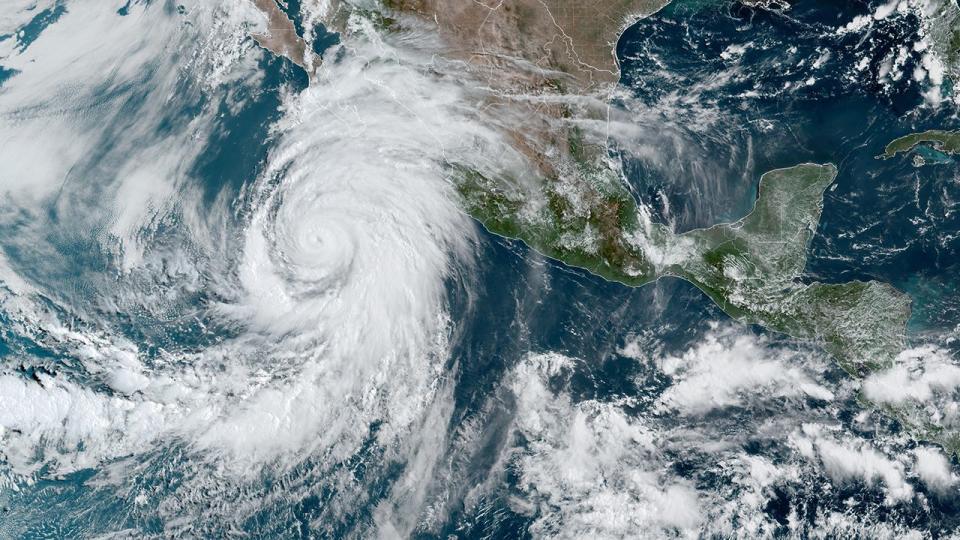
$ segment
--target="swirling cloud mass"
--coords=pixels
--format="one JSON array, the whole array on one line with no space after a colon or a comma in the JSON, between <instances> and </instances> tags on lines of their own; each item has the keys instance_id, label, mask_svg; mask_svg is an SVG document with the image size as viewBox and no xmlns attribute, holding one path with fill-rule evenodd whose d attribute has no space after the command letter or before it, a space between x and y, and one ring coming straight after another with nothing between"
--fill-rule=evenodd
<instances>
[{"instance_id":1,"label":"swirling cloud mass","mask_svg":"<svg viewBox=\"0 0 960 540\"><path fill-rule=\"evenodd\" d=\"M274 61L248 39L259 15L246 1L227 1L175 8L170 4L132 4L121 17L109 3L70 4L58 21L15 57L17 76L4 84L0 105L3 115L3 212L4 250L4 314L16 333L32 340L17 372L2 375L0 402L7 484L124 462L133 455L167 462L171 451L184 452L183 486L161 499L178 512L216 477L238 491L266 476L281 477L297 467L317 467L309 476L343 495L339 515L349 513L347 499L367 496L348 482L355 471L327 467L375 450L384 464L404 462L417 452L424 421L449 412L450 334L456 330L447 305L448 289L468 286L475 230L457 205L447 178L450 166L504 170L511 166L510 150L470 107L464 82L430 73L429 38L412 34L403 48L383 40L372 26L307 88L296 92L289 83L264 80L263 65ZM211 186L201 171L205 161L230 134L227 122L264 93L273 93L277 111L262 134L271 142L262 166L238 171L221 186ZM153 325L152 341L131 333L130 321ZM77 263L86 269L64 289L60 280ZM199 524L188 519L171 529L198 530ZM161 339L171 333L190 336L179 344ZM118 486L141 498L123 474ZM240 522L250 516L242 512L218 518Z\"/></svg>"},{"instance_id":2,"label":"swirling cloud mass","mask_svg":"<svg viewBox=\"0 0 960 540\"><path fill-rule=\"evenodd\" d=\"M861 434L884 422L870 412L837 425L840 408L864 397L885 404L939 404L930 421L952 426L959 375L947 352L931 346L902 353L903 366L873 375L860 386L842 377L820 351L726 323L691 323L684 347L674 347L616 322L631 304L667 333L678 330L662 316L700 298L674 284L658 284L630 295L555 266L515 243L493 238L465 214L452 177L462 171L528 182L538 170L511 128L529 121L488 106L493 92L452 59L439 57L439 37L415 21L386 33L372 16L349 19L350 36L311 57L311 73L258 46L251 36L266 31L264 15L249 0L157 1L12 0L0 9L0 501L0 530L12 536L220 537L230 535L394 538L471 531L481 536L598 537L806 534L913 535L908 519L894 523L810 503L823 486L864 485L882 514L914 500L946 500L955 495L957 476L940 450L908 441L895 432L870 441ZM617 139L626 152L662 161L631 126L667 122L638 105L631 113L620 106L605 121L584 122L581 129ZM603 358L630 364L614 385L589 357L588 339L604 340ZM301 8L308 48L322 41L317 23L329 5L316 1ZM786 492L800 501L784 510L777 506ZM569 318L583 319L586 330L570 326Z\"/></svg>"}]
</instances>

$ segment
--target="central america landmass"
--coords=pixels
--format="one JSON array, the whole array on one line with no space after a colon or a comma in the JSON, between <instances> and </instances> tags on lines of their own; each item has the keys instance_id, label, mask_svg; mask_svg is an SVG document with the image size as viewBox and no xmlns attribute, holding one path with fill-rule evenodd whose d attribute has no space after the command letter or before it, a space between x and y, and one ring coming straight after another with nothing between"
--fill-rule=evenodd
<instances>
[{"instance_id":1,"label":"central america landmass","mask_svg":"<svg viewBox=\"0 0 960 540\"><path fill-rule=\"evenodd\" d=\"M578 120L605 121L607 98L620 80L614 46L625 28L667 6L670 0L478 0L452 3L441 0L384 0L376 10L360 9L345 0L327 0L324 24L338 32L349 32L347 21L360 10L383 30L400 32L411 24L433 27L446 45L439 54L462 65L465 75L489 89L482 106L524 120L500 127L510 141L538 169L536 186L505 175L486 175L453 162L447 165L465 211L494 234L521 241L547 257L634 288L664 277L682 278L700 289L733 319L821 345L856 380L891 366L906 344L906 325L912 307L909 297L888 284L875 281L823 283L804 279L809 245L820 222L825 191L838 176L833 164L802 164L762 174L754 209L740 220L678 234L655 220L628 190L617 160L611 160L607 142L579 129ZM899 410L886 410L915 435L957 450L957 434L939 432ZM297 43L267 39L261 34L257 39L264 47L312 67L316 61L296 56L310 50Z\"/></svg>"}]
</instances>

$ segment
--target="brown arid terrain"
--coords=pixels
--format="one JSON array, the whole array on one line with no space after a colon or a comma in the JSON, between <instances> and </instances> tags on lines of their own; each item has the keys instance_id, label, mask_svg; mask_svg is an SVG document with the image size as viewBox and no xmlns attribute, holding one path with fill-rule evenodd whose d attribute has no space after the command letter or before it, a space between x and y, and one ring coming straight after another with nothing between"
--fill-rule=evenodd
<instances>
[{"instance_id":1,"label":"brown arid terrain","mask_svg":"<svg viewBox=\"0 0 960 540\"><path fill-rule=\"evenodd\" d=\"M449 58L466 61L485 82L500 88L515 85L526 87L532 82L546 82L582 92L618 82L619 68L614 49L620 34L632 23L661 9L670 0L383 0L384 11L416 16L433 25L448 47L446 54ZM297 35L293 25L274 0L251 0L268 18L268 31L253 36L261 46L302 66L307 62L305 43ZM332 2L332 13L338 9L338 2Z\"/></svg>"},{"instance_id":2,"label":"brown arid terrain","mask_svg":"<svg viewBox=\"0 0 960 540\"><path fill-rule=\"evenodd\" d=\"M597 180L607 175L593 175L589 180L583 177L584 162L591 169L606 156L606 141L589 139L571 127L576 120L603 120L606 116L606 95L619 80L620 74L615 49L619 37L628 26L662 8L669 0L383 0L387 8L401 14L414 15L427 24L434 25L446 48L445 57L464 63L473 78L492 90L487 106L500 110L499 115L513 119L505 128L515 147L536 166L547 187L562 181L598 201L601 197L595 190Z\"/></svg>"},{"instance_id":3,"label":"brown arid terrain","mask_svg":"<svg viewBox=\"0 0 960 540\"><path fill-rule=\"evenodd\" d=\"M379 0L376 10L384 28L396 30L414 28L419 32L435 32L441 45L435 55L458 77L481 90L482 109L489 113L487 117L505 119L497 124L516 150L524 154L536 171L532 185L507 178L484 179L492 184L472 188L517 191L517 198L544 204L557 202L556 192L576 193L579 200L587 201L599 216L616 214L624 194L617 167L610 167L605 137L579 129L578 123L607 120L607 98L618 83L620 74L614 47L625 28L665 7L671 0ZM292 25L274 0L252 0L268 18L270 33L254 36L264 48L284 56L314 73L320 60L311 58L303 40L290 30ZM323 23L332 30L345 33L349 12L362 9L347 0L307 0L324 7ZM619 228L601 227L610 236L607 243L619 243Z\"/></svg>"},{"instance_id":4,"label":"brown arid terrain","mask_svg":"<svg viewBox=\"0 0 960 540\"><path fill-rule=\"evenodd\" d=\"M267 18L267 27L266 32L253 34L252 36L260 46L276 55L286 57L296 64L306 68L307 61L306 54L306 45L297 33L294 24L281 9L275 0L251 0L256 6Z\"/></svg>"},{"instance_id":5,"label":"brown arid terrain","mask_svg":"<svg viewBox=\"0 0 960 540\"><path fill-rule=\"evenodd\" d=\"M463 59L486 75L483 79L493 83L516 80L543 79L585 91L619 81L619 70L614 49L618 38L625 28L637 20L662 8L668 0L387 0L387 6L400 12L413 13L428 21L434 21L442 37L451 47L450 54Z\"/></svg>"},{"instance_id":6,"label":"brown arid terrain","mask_svg":"<svg viewBox=\"0 0 960 540\"><path fill-rule=\"evenodd\" d=\"M614 49L621 34L629 26L663 8L668 0L359 0L305 0L315 2L325 27L350 37L352 15L359 14L365 26L415 48L430 60L416 67L426 76L454 82L463 92L472 116L501 134L511 150L523 156L521 167L479 170L444 161L447 178L459 195L461 208L493 234L520 240L541 255L635 288L666 276L684 279L700 289L733 319L816 343L832 354L847 374L859 379L890 366L904 346L906 325L911 313L911 298L884 282L808 283L801 279L812 234L819 224L824 194L838 174L836 165L807 163L766 173L753 212L738 221L677 234L668 225L655 222L630 190L606 133L619 114L609 103L617 96L620 72ZM260 44L301 64L312 74L317 64L299 38L274 21L284 13L273 0L255 0L271 22L270 40ZM960 450L960 437L953 433L933 433L907 411L887 411L917 436ZM501 150L483 146L491 161L502 160ZM779 5L778 0L757 0L756 5Z\"/></svg>"}]
</instances>

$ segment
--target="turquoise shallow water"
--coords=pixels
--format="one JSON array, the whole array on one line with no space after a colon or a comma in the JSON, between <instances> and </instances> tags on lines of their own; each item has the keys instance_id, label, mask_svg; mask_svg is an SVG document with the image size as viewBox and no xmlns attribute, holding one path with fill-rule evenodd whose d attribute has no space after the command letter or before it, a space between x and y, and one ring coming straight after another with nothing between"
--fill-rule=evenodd
<instances>
[{"instance_id":1,"label":"turquoise shallow water","mask_svg":"<svg viewBox=\"0 0 960 540\"><path fill-rule=\"evenodd\" d=\"M143 445L127 445L141 422L108 424L108 434L28 446L27 462L40 465L25 477L9 474L22 433L4 432L0 535L22 538L121 536L352 538L411 524L406 535L421 538L519 538L575 535L617 538L636 533L732 537L746 530L778 536L876 537L917 531L935 537L957 529L959 498L921 482L910 460L919 443L900 437L900 427L879 415L863 421L855 387L822 353L802 343L733 323L692 285L668 279L633 290L542 258L523 246L471 228L471 264L452 263L440 293L449 327L433 388L411 400L440 404L417 417L409 438L389 439L392 417L353 414L364 403L400 408L388 391L417 376L400 362L369 386L296 414L318 416L331 409L353 422L344 438L358 433L355 446L320 443L335 422L317 428L302 448L294 445L238 480L231 468L249 465L204 444L217 425L200 414L175 421L200 428L169 431ZM88 350L131 342L146 370L181 379L236 407L261 387L309 377L333 387L349 385L359 360L300 375L298 366L323 357L328 342L301 328L279 333L236 314L246 238L262 208L272 256L282 260L286 227L317 217L306 213L281 221L294 163L271 169L272 158L296 126L322 128L347 115L372 120L349 106L319 109L295 126L283 124L308 86L303 70L261 52L243 37L236 57L250 59L249 73L210 90L179 71L169 86L153 59L142 76L104 78L101 86L75 100L43 95L39 106L3 103L2 119L64 118L100 150L77 159L52 195L32 207L7 203L0 225L0 249L13 272L40 292L15 295L7 282L0 317L0 362L4 373L52 394L63 379L79 387L68 404L87 418L110 415L86 403L145 402L149 387L125 393L134 382L109 379L97 370L114 358L92 356ZM725 2L680 3L627 30L617 46L627 92L614 105L641 133L632 141L617 141L627 179L659 218L683 230L738 218L751 207L760 173L804 161L835 162L841 173L828 195L807 270L817 280L881 279L895 284L915 300L910 340L952 347L949 337L959 323L956 166L943 157L918 149L939 164L915 169L909 156L886 161L873 159L886 142L909 131L952 126L951 110L925 108L919 85L882 85L872 77L849 77L863 57L873 71L898 44L916 39L916 20L906 16L881 23L868 34L836 35L835 28L876 6L803 0L783 14ZM119 209L104 209L114 175L126 178L164 158L168 146L183 160L175 202L198 212L159 211L136 236L147 246L144 263L124 273L125 249L110 232ZM805 457L797 440L848 448L857 459L889 465L886 474L837 476L820 457ZM189 35L201 7L167 2L125 2L110 15L178 21L174 35ZM27 52L70 11L70 3L53 2L7 38ZM104 441L121 449L61 475L43 454L83 455ZM349 169L363 170L394 140L367 131L372 146ZM132 169L121 154L132 133L159 151L139 155ZM286 280L304 302L326 297L292 270ZM186 64L208 45L197 36L195 49L158 49ZM334 50L339 39L318 26L314 51ZM910 498L886 500L898 473L912 489ZM337 336L354 330L345 318L321 321ZM323 154L309 169L323 172L343 156ZM336 221L336 239L370 239ZM272 411L246 427L255 432L285 411ZM18 74L0 67L0 96ZM292 0L287 6L301 34L306 23ZM832 425L834 435L808 435L809 425ZM631 145L643 145L665 159L643 159ZM377 267L404 287L402 268ZM362 208L346 208L350 224L367 219ZM688 520L671 513L681 506L700 517ZM35 316L17 307L25 297L35 304ZM158 87L169 97L155 114ZM709 407L684 409L704 395ZM347 71L360 84L381 82ZM801 385L818 386L820 393L795 391ZM307 140L292 153L312 152ZM253 365L241 378L233 369Z\"/></svg>"},{"instance_id":2,"label":"turquoise shallow water","mask_svg":"<svg viewBox=\"0 0 960 540\"><path fill-rule=\"evenodd\" d=\"M659 170L640 163L636 180L654 190L662 188L672 208L684 208L678 217L681 226L701 226L741 214L761 172L807 161L837 163L840 171L834 187L827 192L822 221L814 242L807 272L817 280L879 279L906 288L909 282L953 282L960 255L953 232L960 225L952 208L957 197L954 160L924 146L913 152L942 167L913 168L911 154L886 161L873 159L890 140L905 133L927 129L950 129L954 122L950 108L926 109L921 87L909 81L888 87L853 69L860 60L873 67L903 43L915 40L915 29L902 21L891 21L865 39L857 35L836 35L829 26L867 12L868 8L803 1L783 15L748 8L698 5L688 17L686 4L680 3L649 23L635 26L621 41L619 49L624 57L624 78L644 103L655 104L670 92L693 92L718 118L716 128L698 131L693 110L677 110L666 117L685 143L680 162ZM958 300L949 286L935 303L954 304ZM667 139L665 153L676 143ZM951 329L956 321L936 329ZM746 188L744 177L755 183ZM802 68L820 63L816 70ZM906 63L908 73L916 64Z\"/></svg>"}]
</instances>

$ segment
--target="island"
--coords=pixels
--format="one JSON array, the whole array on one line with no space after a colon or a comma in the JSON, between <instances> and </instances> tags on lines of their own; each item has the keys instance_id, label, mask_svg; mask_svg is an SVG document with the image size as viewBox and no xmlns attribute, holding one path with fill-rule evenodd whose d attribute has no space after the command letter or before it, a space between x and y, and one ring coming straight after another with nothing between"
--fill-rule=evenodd
<instances>
[{"instance_id":1,"label":"island","mask_svg":"<svg viewBox=\"0 0 960 540\"><path fill-rule=\"evenodd\" d=\"M889 159L901 153L909 152L920 145L929 144L936 150L944 154L953 155L960 153L960 131L929 130L924 132L908 134L892 141L885 147L884 152L877 157L881 159Z\"/></svg>"},{"instance_id":2,"label":"island","mask_svg":"<svg viewBox=\"0 0 960 540\"><path fill-rule=\"evenodd\" d=\"M839 173L833 164L804 163L764 173L759 179L754 209L739 220L679 234L653 218L650 209L639 203L627 187L619 161L612 158L606 138L581 128L586 123L606 122L607 105L620 80L614 45L625 27L662 9L670 0L385 0L355 4L347 0L322 0L323 25L350 36L350 17L361 16L385 33L434 32L438 37L438 69L454 69L457 80L468 81L475 107L489 118L508 118L512 121L492 123L531 166L521 179L506 172L482 172L453 161L444 164L464 211L491 233L520 241L547 257L629 287L639 287L662 278L683 279L699 289L732 318L822 346L853 379L862 379L893 364L906 345L906 325L912 311L910 298L889 284L876 281L818 282L805 276L809 245L819 225L826 192ZM914 436L942 444L952 452L960 449L957 434L935 429L907 409L882 408ZM957 152L957 132L937 131L911 135L890 143L882 157L890 157L924 143L936 144L941 151ZM936 32L937 49L955 59L955 33L952 28ZM940 11L952 21L958 10L948 2Z\"/></svg>"},{"instance_id":3,"label":"island","mask_svg":"<svg viewBox=\"0 0 960 540\"><path fill-rule=\"evenodd\" d=\"M349 33L348 17L359 12L386 32L433 28L441 38L439 53L486 89L479 106L500 116L521 119L498 127L533 167L534 180L487 175L455 163L446 164L464 209L490 232L521 241L548 257L627 286L638 287L664 277L682 278L697 287L734 319L819 344L836 357L841 367L856 378L890 365L904 345L911 300L888 284L874 282L821 283L804 280L808 247L819 223L824 193L838 173L833 164L803 164L763 174L754 210L738 221L678 234L652 219L649 209L638 203L626 187L618 161L611 159L606 140L580 129L577 122L606 119L605 103L620 79L613 47L625 27L665 6L670 0L480 0L452 3L441 0L383 0L373 12L342 0L327 0L325 25ZM271 20L282 14L274 0L253 0Z\"/></svg>"}]
</instances>

